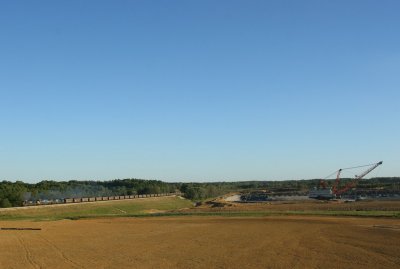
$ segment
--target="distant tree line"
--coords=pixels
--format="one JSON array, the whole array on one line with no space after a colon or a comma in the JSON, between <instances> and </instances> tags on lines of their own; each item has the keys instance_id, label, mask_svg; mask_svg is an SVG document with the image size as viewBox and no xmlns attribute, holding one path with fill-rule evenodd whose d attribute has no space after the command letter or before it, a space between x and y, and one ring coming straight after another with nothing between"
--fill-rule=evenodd
<instances>
[{"instance_id":1,"label":"distant tree line","mask_svg":"<svg viewBox=\"0 0 400 269\"><path fill-rule=\"evenodd\" d=\"M263 189L277 194L284 193L305 194L310 189L319 185L320 179L302 180L268 181L215 182L195 183L169 183L157 180L129 179L117 179L109 181L44 181L34 184L25 183L21 181L12 182L8 181L4 181L0 182L0 207L21 206L24 200L33 200L73 198L101 196L145 194L152 194L174 192L178 190L183 193L186 198L194 201L198 201L236 191L247 191ZM366 180L361 180L357 186L357 189L376 189L400 192L400 177L380 177ZM350 179L342 179L340 184L346 184ZM327 180L328 186L332 186L334 180Z\"/></svg>"},{"instance_id":2,"label":"distant tree line","mask_svg":"<svg viewBox=\"0 0 400 269\"><path fill-rule=\"evenodd\" d=\"M25 183L21 181L12 182L8 181L4 181L0 182L0 207L21 206L24 200L33 200L33 201L46 199L49 200L69 198L91 197L98 196L128 195L139 194L153 194L174 192L178 189L179 191L180 184L172 183L168 183L157 180L127 179L117 179L109 181L78 181L74 180L70 181L44 181L34 184Z\"/></svg>"}]
</instances>

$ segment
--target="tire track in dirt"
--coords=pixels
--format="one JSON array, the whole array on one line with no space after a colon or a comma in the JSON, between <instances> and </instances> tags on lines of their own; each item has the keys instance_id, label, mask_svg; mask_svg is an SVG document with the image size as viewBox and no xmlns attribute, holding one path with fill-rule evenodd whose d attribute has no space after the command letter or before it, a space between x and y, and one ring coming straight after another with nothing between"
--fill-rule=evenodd
<instances>
[{"instance_id":1,"label":"tire track in dirt","mask_svg":"<svg viewBox=\"0 0 400 269\"><path fill-rule=\"evenodd\" d=\"M296 240L290 239L293 245L292 245L291 249L287 249L288 260L289 268L297 268L306 266L303 263L302 255L299 254L304 247L302 245L303 240L304 242L305 236L306 235L301 235L300 238L294 239Z\"/></svg>"},{"instance_id":2,"label":"tire track in dirt","mask_svg":"<svg viewBox=\"0 0 400 269\"><path fill-rule=\"evenodd\" d=\"M62 259L72 266L72 268L84 268L84 267L67 257L63 251L53 243L52 242L41 235L39 235L40 238L57 253L62 257Z\"/></svg>"},{"instance_id":3,"label":"tire track in dirt","mask_svg":"<svg viewBox=\"0 0 400 269\"><path fill-rule=\"evenodd\" d=\"M114 207L115 209L122 213L127 214L127 212L117 207Z\"/></svg>"},{"instance_id":4,"label":"tire track in dirt","mask_svg":"<svg viewBox=\"0 0 400 269\"><path fill-rule=\"evenodd\" d=\"M326 236L319 236L319 240L324 241L328 245L336 245L338 249L346 249L347 252L360 253L364 253L364 256L370 256L378 254L369 252L368 254L364 252L366 251L365 247L356 244L353 240L349 240L348 237L342 238L346 235L340 234L342 233L337 234L333 234L328 237L326 237L331 229L327 228L320 232ZM379 257L384 259L379 261L380 268L391 268L387 266L396 266L398 262L398 258L397 260L391 256L386 253L382 252L378 252ZM330 254L334 256L338 259L340 259L341 263L346 265L346 267L350 266L355 263L362 267L366 267L370 266L363 260L358 261L357 259L349 260L345 260L340 256L342 255L335 253Z\"/></svg>"},{"instance_id":5,"label":"tire track in dirt","mask_svg":"<svg viewBox=\"0 0 400 269\"><path fill-rule=\"evenodd\" d=\"M24 250L25 254L25 257L28 262L31 266L32 268L39 269L43 269L40 265L33 260L32 256L33 256L31 252L27 246L26 246L25 242L22 238L21 236L17 235L16 236L19 242Z\"/></svg>"},{"instance_id":6,"label":"tire track in dirt","mask_svg":"<svg viewBox=\"0 0 400 269\"><path fill-rule=\"evenodd\" d=\"M364 247L356 244L354 242L350 241L340 241L336 239L331 241L335 243L335 244L340 245L344 248L360 253L364 253L363 256L367 256L368 255L370 256L376 253L367 253ZM384 253L379 253L380 256L383 256L380 264L381 268L387 268L387 265L385 265L381 262L385 262L391 265L395 266L399 263L398 262L395 258L388 255ZM360 265L360 267L367 266L366 262L364 260L356 261L356 263Z\"/></svg>"},{"instance_id":7,"label":"tire track in dirt","mask_svg":"<svg viewBox=\"0 0 400 269\"><path fill-rule=\"evenodd\" d=\"M94 263L92 266L86 267L75 262L66 256L65 252L63 251L52 242L46 238L41 235L38 236L44 241L44 243L47 245L57 253L70 266L67 268L95 268L93 267L99 268L98 265L94 265ZM122 253L122 251L116 251L118 252L113 254L114 257L119 257L120 260L126 260L130 262L135 264L138 263L137 260L133 258L129 255ZM108 267L100 267L103 268L110 268Z\"/></svg>"}]
</instances>

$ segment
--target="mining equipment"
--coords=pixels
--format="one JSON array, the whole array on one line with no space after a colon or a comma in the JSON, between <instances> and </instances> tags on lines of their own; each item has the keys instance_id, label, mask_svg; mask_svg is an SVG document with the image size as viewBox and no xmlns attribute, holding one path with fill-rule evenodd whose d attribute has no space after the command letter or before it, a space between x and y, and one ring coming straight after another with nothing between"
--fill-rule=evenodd
<instances>
[{"instance_id":1,"label":"mining equipment","mask_svg":"<svg viewBox=\"0 0 400 269\"><path fill-rule=\"evenodd\" d=\"M266 191L253 191L248 193L240 195L240 200L243 202L261 202L270 200L270 199L267 194Z\"/></svg>"},{"instance_id":2,"label":"mining equipment","mask_svg":"<svg viewBox=\"0 0 400 269\"><path fill-rule=\"evenodd\" d=\"M328 200L340 198L342 194L355 187L360 180L384 162L381 161L380 162L371 164L353 167L343 168L336 171L332 174L325 178L331 177L330 176L336 173L336 179L332 187L328 187L325 180L321 180L319 186L312 189L309 193L309 198L317 199L322 200ZM339 187L341 171L346 170L358 168L362 167L370 167L359 175L356 175L354 179L346 184L344 187L340 188Z\"/></svg>"}]
</instances>

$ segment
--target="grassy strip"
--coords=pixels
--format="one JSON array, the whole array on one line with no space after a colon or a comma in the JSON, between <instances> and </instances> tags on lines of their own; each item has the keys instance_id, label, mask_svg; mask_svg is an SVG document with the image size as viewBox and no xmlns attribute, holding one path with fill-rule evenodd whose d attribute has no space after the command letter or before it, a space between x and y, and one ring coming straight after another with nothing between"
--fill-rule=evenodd
<instances>
[{"instance_id":1,"label":"grassy strip","mask_svg":"<svg viewBox=\"0 0 400 269\"><path fill-rule=\"evenodd\" d=\"M85 218L108 217L148 214L153 210L158 211L170 211L190 207L193 205L190 201L181 199L177 197L164 197L162 198L155 198L143 199L127 200L104 202L99 202L67 205L43 207L34 207L0 212L0 220L30 220L35 221L52 220Z\"/></svg>"},{"instance_id":2,"label":"grassy strip","mask_svg":"<svg viewBox=\"0 0 400 269\"><path fill-rule=\"evenodd\" d=\"M380 217L389 218L400 218L400 211L246 211L226 212L220 211L222 212L174 212L156 213L150 214L146 213L130 214L109 214L87 215L66 216L62 218L57 217L51 218L36 218L35 221L54 220L66 219L75 220L84 219L107 218L130 217L134 218L153 217L173 217L196 216L211 216L234 217L254 217L277 216L326 216L349 217L369 217L382 218ZM21 220L19 217L14 219L7 219L10 220Z\"/></svg>"}]
</instances>

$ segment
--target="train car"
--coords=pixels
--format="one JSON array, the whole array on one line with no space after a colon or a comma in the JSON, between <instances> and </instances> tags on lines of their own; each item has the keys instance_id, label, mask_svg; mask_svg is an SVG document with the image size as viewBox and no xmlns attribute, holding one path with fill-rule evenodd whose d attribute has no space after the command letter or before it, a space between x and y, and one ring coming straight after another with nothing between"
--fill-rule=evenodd
<instances>
[{"instance_id":1,"label":"train car","mask_svg":"<svg viewBox=\"0 0 400 269\"><path fill-rule=\"evenodd\" d=\"M23 203L23 206L30 206L34 205L34 202L32 201L27 201L26 199Z\"/></svg>"},{"instance_id":2,"label":"train car","mask_svg":"<svg viewBox=\"0 0 400 269\"><path fill-rule=\"evenodd\" d=\"M88 202L101 201L116 200L144 198L152 197L171 196L180 196L183 194L179 192L170 192L172 193L168 193L146 194L125 195L117 196L112 196L94 197L72 198L67 198L51 200L46 200L46 199L34 201L29 201L27 200L23 202L23 206L24 206L47 205L61 203L73 203Z\"/></svg>"}]
</instances>

